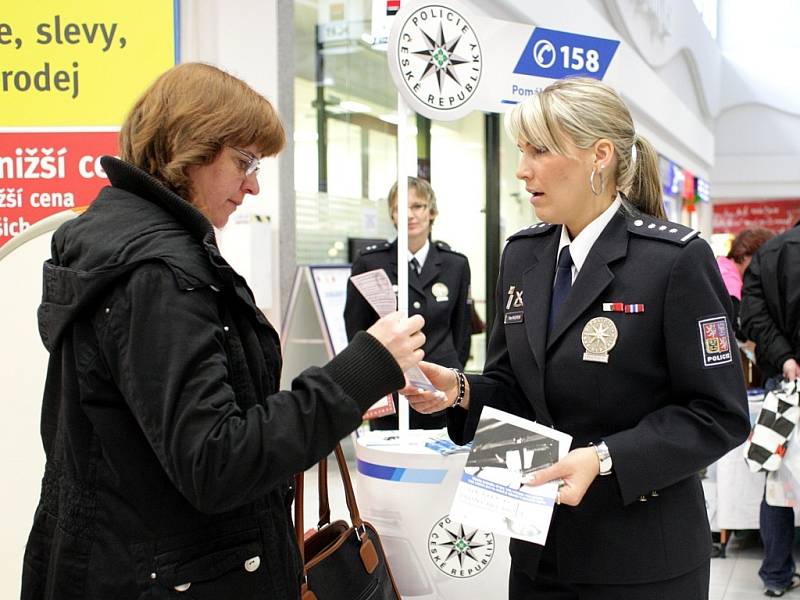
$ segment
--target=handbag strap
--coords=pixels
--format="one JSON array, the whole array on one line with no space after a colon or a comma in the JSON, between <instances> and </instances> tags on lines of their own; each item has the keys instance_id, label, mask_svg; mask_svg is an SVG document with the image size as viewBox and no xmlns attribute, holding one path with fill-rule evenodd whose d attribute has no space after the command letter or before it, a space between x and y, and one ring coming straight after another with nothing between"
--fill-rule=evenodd
<instances>
[{"instance_id":1,"label":"handbag strap","mask_svg":"<svg viewBox=\"0 0 800 600\"><path fill-rule=\"evenodd\" d=\"M296 537L303 567L303 573L305 577L304 529L303 515L304 497L304 490L303 473L299 473L294 476L295 485L294 514L295 518L294 520Z\"/></svg>"},{"instance_id":2,"label":"handbag strap","mask_svg":"<svg viewBox=\"0 0 800 600\"><path fill-rule=\"evenodd\" d=\"M340 444L336 444L334 451L341 476L347 505L353 528L361 528L363 524L357 504L345 457ZM305 534L303 512L304 484L304 473L295 474L295 503L294 512L296 537L303 562L305 566L304 545L304 538ZM330 523L330 512L327 482L327 459L323 458L318 465L320 475L318 479L319 495L319 507L320 523L325 524Z\"/></svg>"},{"instance_id":3,"label":"handbag strap","mask_svg":"<svg viewBox=\"0 0 800 600\"><path fill-rule=\"evenodd\" d=\"M319 504L317 529L320 529L324 526L330 523L331 515L328 492L327 469L327 458L323 458L318 465L318 480Z\"/></svg>"}]
</instances>

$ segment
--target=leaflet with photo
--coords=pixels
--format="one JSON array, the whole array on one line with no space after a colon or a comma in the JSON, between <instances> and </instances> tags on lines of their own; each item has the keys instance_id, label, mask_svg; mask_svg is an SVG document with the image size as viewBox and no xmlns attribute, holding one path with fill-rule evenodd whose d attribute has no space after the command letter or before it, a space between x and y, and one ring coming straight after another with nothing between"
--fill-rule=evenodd
<instances>
[{"instance_id":1,"label":"leaflet with photo","mask_svg":"<svg viewBox=\"0 0 800 600\"><path fill-rule=\"evenodd\" d=\"M380 400L373 404L363 415L363 420L369 420L397 413L396 411L395 405L392 394L388 394Z\"/></svg>"},{"instance_id":2,"label":"leaflet with photo","mask_svg":"<svg viewBox=\"0 0 800 600\"><path fill-rule=\"evenodd\" d=\"M450 513L451 518L480 529L534 543L544 545L549 528L558 488L557 481L537 486L526 485L533 473L555 463L568 453L572 438L568 434L490 407L484 407L478 425L471 450L459 483Z\"/></svg>"},{"instance_id":3,"label":"leaflet with photo","mask_svg":"<svg viewBox=\"0 0 800 600\"><path fill-rule=\"evenodd\" d=\"M391 281L383 269L377 269L349 277L353 284L381 318L397 309L397 302ZM419 368L415 366L405 372L409 382L417 388L429 391L437 391L430 381Z\"/></svg>"}]
</instances>

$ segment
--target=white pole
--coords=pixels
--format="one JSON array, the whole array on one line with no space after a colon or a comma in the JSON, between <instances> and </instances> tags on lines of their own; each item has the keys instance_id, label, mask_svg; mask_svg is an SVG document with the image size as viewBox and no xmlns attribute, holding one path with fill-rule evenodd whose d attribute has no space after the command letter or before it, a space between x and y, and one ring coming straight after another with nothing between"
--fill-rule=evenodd
<instances>
[{"instance_id":1,"label":"white pole","mask_svg":"<svg viewBox=\"0 0 800 600\"><path fill-rule=\"evenodd\" d=\"M397 160L397 226L398 242L397 246L398 300L398 310L407 315L408 311L408 273L408 190L406 166L407 154L407 144L409 133L408 121L409 113L408 107L398 91L397 98L397 111L398 115L397 136L398 141ZM400 394L398 410L399 430L405 433L409 428L409 408L407 399Z\"/></svg>"}]
</instances>

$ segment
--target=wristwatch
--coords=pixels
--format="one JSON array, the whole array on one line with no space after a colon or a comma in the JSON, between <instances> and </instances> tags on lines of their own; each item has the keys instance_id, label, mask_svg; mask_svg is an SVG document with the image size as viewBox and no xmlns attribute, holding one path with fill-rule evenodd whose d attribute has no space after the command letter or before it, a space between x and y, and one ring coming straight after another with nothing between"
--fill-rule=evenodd
<instances>
[{"instance_id":1,"label":"wristwatch","mask_svg":"<svg viewBox=\"0 0 800 600\"><path fill-rule=\"evenodd\" d=\"M598 456L600 466L599 475L604 476L611 474L613 466L612 459L608 448L605 442L602 441L596 444L592 444Z\"/></svg>"}]
</instances>

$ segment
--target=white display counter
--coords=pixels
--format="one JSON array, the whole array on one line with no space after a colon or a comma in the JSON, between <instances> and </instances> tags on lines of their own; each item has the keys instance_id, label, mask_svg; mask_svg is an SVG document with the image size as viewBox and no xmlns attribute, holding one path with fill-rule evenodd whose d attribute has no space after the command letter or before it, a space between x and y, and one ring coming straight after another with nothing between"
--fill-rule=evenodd
<instances>
[{"instance_id":1,"label":"white display counter","mask_svg":"<svg viewBox=\"0 0 800 600\"><path fill-rule=\"evenodd\" d=\"M374 431L361 436L356 441L358 503L362 517L377 528L402 597L406 600L462 600L466 598L507 598L509 565L508 539L462 525L449 519L448 514L467 456L467 452L444 454L425 445L437 431L410 431L402 435L398 432Z\"/></svg>"},{"instance_id":2,"label":"white display counter","mask_svg":"<svg viewBox=\"0 0 800 600\"><path fill-rule=\"evenodd\" d=\"M715 531L759 529L759 520L760 504L765 490L766 473L762 472L754 473L750 471L744 458L744 444L727 453L707 470L707 477L703 481L711 529ZM763 395L750 395L749 409L751 425L756 421L762 405ZM800 514L796 511L796 525L800 525ZM797 443L797 439L793 437L791 443Z\"/></svg>"}]
</instances>

